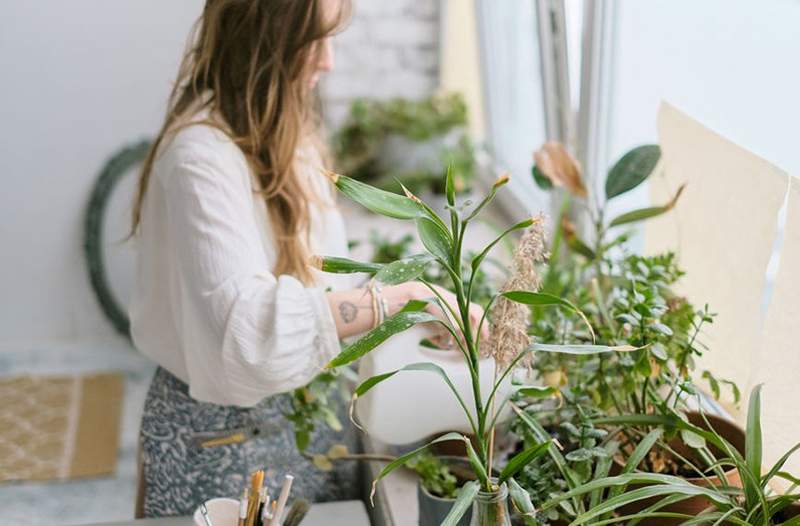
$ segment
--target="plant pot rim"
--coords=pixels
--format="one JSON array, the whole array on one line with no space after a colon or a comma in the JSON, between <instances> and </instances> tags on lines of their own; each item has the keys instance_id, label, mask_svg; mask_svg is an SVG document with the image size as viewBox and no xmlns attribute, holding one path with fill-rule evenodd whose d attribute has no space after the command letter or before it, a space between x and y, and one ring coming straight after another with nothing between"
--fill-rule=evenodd
<instances>
[{"instance_id":1,"label":"plant pot rim","mask_svg":"<svg viewBox=\"0 0 800 526\"><path fill-rule=\"evenodd\" d=\"M686 477L680 477L687 481L700 486L716 485L722 482L718 475L712 474L705 477L700 476ZM706 413L705 416L709 421L719 421L730 425L744 434L744 430L733 420L722 416ZM732 476L736 476L738 473L737 467L729 467L723 471L727 482L730 481ZM619 455L614 455L613 462L620 468L624 467L625 463L620 460ZM687 416L691 415L695 415L699 417L703 415L699 410L684 411Z\"/></svg>"},{"instance_id":2,"label":"plant pot rim","mask_svg":"<svg viewBox=\"0 0 800 526\"><path fill-rule=\"evenodd\" d=\"M421 478L417 475L417 485L420 490L425 493L426 496L434 500L442 502L455 502L456 498L446 498L433 495L422 483ZM434 454L434 457L442 460L469 465L469 461L466 457L462 457L455 455L440 455Z\"/></svg>"},{"instance_id":3,"label":"plant pot rim","mask_svg":"<svg viewBox=\"0 0 800 526\"><path fill-rule=\"evenodd\" d=\"M434 495L422 484L421 480L418 480L417 484L419 489L429 498L436 501L443 502L449 502L451 503L456 501L456 498L447 498L441 497Z\"/></svg>"}]
</instances>

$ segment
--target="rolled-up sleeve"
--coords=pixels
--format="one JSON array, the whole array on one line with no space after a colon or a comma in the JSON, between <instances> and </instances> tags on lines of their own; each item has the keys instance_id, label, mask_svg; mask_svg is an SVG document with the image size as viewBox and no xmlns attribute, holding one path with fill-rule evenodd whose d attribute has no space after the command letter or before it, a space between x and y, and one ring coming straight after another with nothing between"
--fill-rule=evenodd
<instances>
[{"instance_id":1,"label":"rolled-up sleeve","mask_svg":"<svg viewBox=\"0 0 800 526\"><path fill-rule=\"evenodd\" d=\"M245 167L214 155L213 148L203 153L195 151L181 156L174 169L161 179L167 203L169 236L175 245L162 248L172 252L180 277L173 313L179 324L178 333L186 364L190 394L200 400L223 404L251 406L268 396L288 391L308 383L340 349L333 318L323 289L305 286L291 275L272 275L257 223L249 175Z\"/></svg>"}]
</instances>

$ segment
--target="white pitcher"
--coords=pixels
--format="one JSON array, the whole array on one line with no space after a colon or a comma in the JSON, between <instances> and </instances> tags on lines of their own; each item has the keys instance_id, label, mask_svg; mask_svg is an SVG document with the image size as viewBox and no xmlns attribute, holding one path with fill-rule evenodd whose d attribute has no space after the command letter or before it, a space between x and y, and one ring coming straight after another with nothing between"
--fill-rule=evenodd
<instances>
[{"instance_id":1,"label":"white pitcher","mask_svg":"<svg viewBox=\"0 0 800 526\"><path fill-rule=\"evenodd\" d=\"M368 434L387 444L395 445L408 444L428 438L432 435L453 431L472 433L467 417L451 390L439 375L426 371L402 371L376 386L357 401L356 417ZM461 352L457 350L445 351L432 349L419 345L421 340L430 336L429 330L421 326L415 326L393 337L361 359L359 370L359 382L373 376L393 371L413 363L431 362L443 368L475 418L472 386L468 367ZM492 358L480 360L481 396L485 402L490 394L494 380L495 364ZM496 404L502 403L510 390L511 383L508 377L497 391Z\"/></svg>"}]
</instances>

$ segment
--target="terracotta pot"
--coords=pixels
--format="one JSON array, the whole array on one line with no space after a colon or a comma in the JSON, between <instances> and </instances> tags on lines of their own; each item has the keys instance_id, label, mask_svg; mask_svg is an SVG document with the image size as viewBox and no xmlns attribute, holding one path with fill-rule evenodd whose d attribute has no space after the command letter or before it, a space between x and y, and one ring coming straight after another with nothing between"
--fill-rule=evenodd
<instances>
[{"instance_id":1,"label":"terracotta pot","mask_svg":"<svg viewBox=\"0 0 800 526\"><path fill-rule=\"evenodd\" d=\"M735 423L717 416L706 414L706 418L716 432L734 446L740 453L744 454L745 448L745 431ZM713 504L707 499L699 495L665 507L658 511L679 513L696 516ZM639 512L658 502L658 497L637 502L619 509L621 514L626 515ZM670 526L682 524L684 519L652 518L640 522L640 526ZM669 446L683 457L692 458L692 449L681 441L679 437L670 441ZM705 479L699 476L685 479L698 486L707 487L711 484L718 485L722 482L717 475L710 475ZM724 473L728 485L734 487L743 487L738 471L733 467ZM709 428L700 413L691 412L686 414L690 423L705 429ZM615 470L618 474L623 465L619 460L615 459ZM723 453L711 445L711 449L715 456L719 457ZM631 489L642 486L630 485Z\"/></svg>"}]
</instances>

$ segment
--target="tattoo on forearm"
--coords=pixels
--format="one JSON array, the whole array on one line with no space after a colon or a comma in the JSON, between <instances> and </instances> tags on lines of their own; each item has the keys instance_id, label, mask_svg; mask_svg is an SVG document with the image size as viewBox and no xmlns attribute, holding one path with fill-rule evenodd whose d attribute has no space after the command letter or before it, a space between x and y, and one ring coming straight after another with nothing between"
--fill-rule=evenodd
<instances>
[{"instance_id":1,"label":"tattoo on forearm","mask_svg":"<svg viewBox=\"0 0 800 526\"><path fill-rule=\"evenodd\" d=\"M342 319L346 323L350 323L356 319L358 312L358 307L350 301L344 301L339 304L339 312Z\"/></svg>"}]
</instances>

